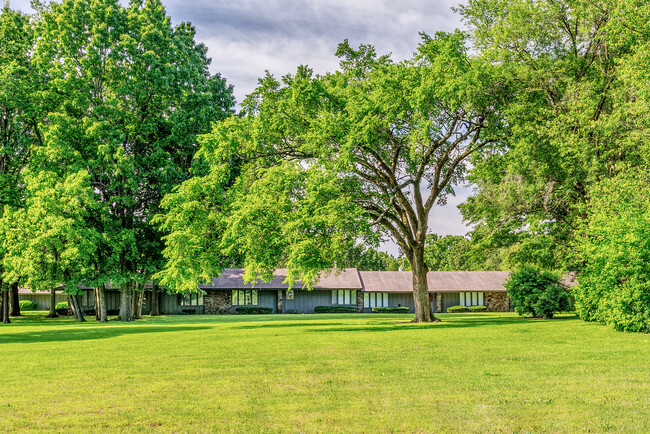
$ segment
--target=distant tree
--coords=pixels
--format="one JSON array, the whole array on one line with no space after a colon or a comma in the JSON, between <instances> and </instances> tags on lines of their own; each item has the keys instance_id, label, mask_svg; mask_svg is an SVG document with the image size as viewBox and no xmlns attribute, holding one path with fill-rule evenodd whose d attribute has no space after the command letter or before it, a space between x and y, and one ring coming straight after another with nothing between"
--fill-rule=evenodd
<instances>
[{"instance_id":1,"label":"distant tree","mask_svg":"<svg viewBox=\"0 0 650 434\"><path fill-rule=\"evenodd\" d=\"M520 315L528 314L538 318L545 318L549 319L553 317L555 313L566 311L570 309L569 296L567 289L560 281L559 275L531 266L525 266L511 274L508 280L504 285L506 287L508 295L515 303L515 310Z\"/></svg>"},{"instance_id":2,"label":"distant tree","mask_svg":"<svg viewBox=\"0 0 650 434\"><path fill-rule=\"evenodd\" d=\"M295 76L287 75L279 81L268 74L242 105L247 115L216 124L211 134L203 137L200 156L210 163L210 175L190 181L165 200L168 211L162 226L171 231L165 252L169 267L162 273L162 282L170 286L195 287L198 278L221 272L219 258L208 258L205 252L237 253L244 256L248 280L260 276L268 279L279 262L287 265L289 282L300 279L309 287L359 240L375 246L379 235L392 237L412 265L415 322L434 321L427 286L427 268L424 251L430 211L436 202L442 203L465 172L465 162L471 154L501 139L502 130L497 106L507 93L493 66L473 62L467 54L463 32L424 36L415 58L395 64L386 56L376 56L373 46L350 47L347 41L339 45L341 71L316 77L309 68L300 67ZM203 220L190 244L173 234L177 227L195 223L188 220L188 202ZM224 181L233 177L231 164L236 158L243 162L236 181L226 195L221 188ZM188 255L195 266L184 268Z\"/></svg>"},{"instance_id":3,"label":"distant tree","mask_svg":"<svg viewBox=\"0 0 650 434\"><path fill-rule=\"evenodd\" d=\"M79 282L97 288L101 314L105 320L104 284L111 282L121 288L120 320L133 320L134 294L161 266L162 234L150 224L151 217L158 212L161 198L189 176L193 156L197 148L196 135L208 131L211 123L233 113L232 88L218 75L210 76L205 46L194 41L195 29L184 22L174 28L159 0L133 1L125 8L116 0L64 0L38 6L36 41L33 57L43 88L38 95L51 109L41 124L43 144L33 151L24 177L29 199L29 209L13 214L14 243L12 273L23 275L26 282L48 288L63 286L74 304ZM54 203L43 191L51 191L58 202ZM27 252L43 260L34 264Z\"/></svg>"},{"instance_id":4,"label":"distant tree","mask_svg":"<svg viewBox=\"0 0 650 434\"><path fill-rule=\"evenodd\" d=\"M363 245L359 245L350 249L346 254L343 261L337 262L337 266L348 268L356 268L362 271L395 271L399 269L401 265L400 260L387 253L376 250Z\"/></svg>"}]
</instances>

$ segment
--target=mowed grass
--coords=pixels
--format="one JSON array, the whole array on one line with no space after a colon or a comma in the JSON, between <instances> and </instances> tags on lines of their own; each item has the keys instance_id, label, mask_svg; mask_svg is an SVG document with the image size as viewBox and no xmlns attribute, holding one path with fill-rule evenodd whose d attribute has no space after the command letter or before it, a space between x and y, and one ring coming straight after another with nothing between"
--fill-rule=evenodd
<instances>
[{"instance_id":1,"label":"mowed grass","mask_svg":"<svg viewBox=\"0 0 650 434\"><path fill-rule=\"evenodd\" d=\"M650 432L650 335L628 334L568 317L549 321L518 318L514 313L439 314L443 322L429 325L405 323L413 317L400 315L162 316L125 324L119 322L75 324L71 318L41 319L41 313L31 313L7 326L0 324L0 430L113 431L277 431L448 432L613 431Z\"/></svg>"}]
</instances>

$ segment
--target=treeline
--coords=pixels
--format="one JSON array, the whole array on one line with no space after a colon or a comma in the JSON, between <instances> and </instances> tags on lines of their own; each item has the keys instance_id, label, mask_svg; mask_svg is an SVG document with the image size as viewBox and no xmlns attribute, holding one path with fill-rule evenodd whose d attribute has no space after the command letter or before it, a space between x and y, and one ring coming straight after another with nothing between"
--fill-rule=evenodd
<instances>
[{"instance_id":1,"label":"treeline","mask_svg":"<svg viewBox=\"0 0 650 434\"><path fill-rule=\"evenodd\" d=\"M102 294L105 283L121 287L121 320L133 320L133 299L164 263L161 253L164 245L161 233L150 221L160 211L160 199L192 174L207 170L201 161L192 160L198 148L197 137L209 131L210 124L234 114L232 88L218 75L210 75L206 46L195 41L195 29L185 22L173 27L160 1L131 2L126 7L116 0L66 0L45 5L35 3L36 13L30 16L4 6L0 15L0 285L3 295L9 286L43 290L63 287L74 306L78 306L79 282L98 289L98 315L103 322L107 316ZM6 301L3 320L8 321Z\"/></svg>"},{"instance_id":2,"label":"treeline","mask_svg":"<svg viewBox=\"0 0 650 434\"><path fill-rule=\"evenodd\" d=\"M475 154L469 179L477 186L477 193L461 206L464 217L477 225L471 237L499 254L506 268L528 263L549 269L578 271L578 284L574 292L576 310L580 318L605 322L620 330L650 332L650 231L649 170L650 150L650 3L639 0L509 2L502 1L471 0L458 10L469 29L477 54L487 62L500 65L503 79L513 83L513 97L503 112L509 130L508 139L490 153Z\"/></svg>"}]
</instances>

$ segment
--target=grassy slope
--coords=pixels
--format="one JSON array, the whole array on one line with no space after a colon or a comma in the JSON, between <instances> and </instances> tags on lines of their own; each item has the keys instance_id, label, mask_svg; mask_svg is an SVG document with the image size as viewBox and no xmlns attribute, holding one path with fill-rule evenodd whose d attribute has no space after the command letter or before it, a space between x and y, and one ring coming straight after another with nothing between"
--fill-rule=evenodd
<instances>
[{"instance_id":1,"label":"grassy slope","mask_svg":"<svg viewBox=\"0 0 650 434\"><path fill-rule=\"evenodd\" d=\"M521 319L511 314L443 314L444 323L425 325L402 323L408 316L397 315L205 316L150 317L136 323L76 324L69 319L45 320L32 314L0 329L0 430L135 430L194 431L217 430L256 431L565 431L650 431L650 335L619 333L597 324L585 323L572 318L549 321Z\"/></svg>"}]
</instances>

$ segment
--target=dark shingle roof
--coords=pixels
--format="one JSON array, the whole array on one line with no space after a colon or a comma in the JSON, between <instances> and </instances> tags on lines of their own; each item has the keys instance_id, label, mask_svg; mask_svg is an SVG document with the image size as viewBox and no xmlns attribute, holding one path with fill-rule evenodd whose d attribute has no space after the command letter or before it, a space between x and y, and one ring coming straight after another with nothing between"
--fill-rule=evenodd
<instances>
[{"instance_id":1,"label":"dark shingle roof","mask_svg":"<svg viewBox=\"0 0 650 434\"><path fill-rule=\"evenodd\" d=\"M284 283L287 273L286 269L279 269L275 271L273 279L269 282L264 282L259 280L253 284L245 284L243 278L245 269L227 269L222 272L220 276L212 279L212 283L208 284L198 285L202 289L247 289L251 288L272 290L275 289L288 289L288 284ZM357 270L353 268L350 268L327 274L324 274L320 281L313 286L314 289L362 289L362 285ZM294 290L302 288L302 283L298 282L293 285Z\"/></svg>"},{"instance_id":2,"label":"dark shingle roof","mask_svg":"<svg viewBox=\"0 0 650 434\"><path fill-rule=\"evenodd\" d=\"M495 292L502 292L506 291L503 285L509 276L509 272L495 271L430 271L427 276L428 283L430 292L486 291ZM359 271L364 286L364 290L368 292L412 292L412 275L410 271Z\"/></svg>"}]
</instances>

